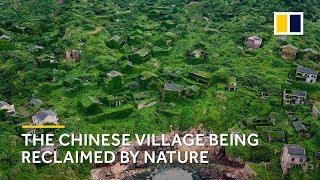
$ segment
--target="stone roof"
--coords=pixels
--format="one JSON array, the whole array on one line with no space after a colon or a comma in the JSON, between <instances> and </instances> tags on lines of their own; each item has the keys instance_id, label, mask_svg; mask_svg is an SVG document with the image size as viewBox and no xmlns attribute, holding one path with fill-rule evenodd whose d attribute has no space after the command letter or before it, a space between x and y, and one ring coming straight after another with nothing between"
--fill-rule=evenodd
<instances>
[{"instance_id":1,"label":"stone roof","mask_svg":"<svg viewBox=\"0 0 320 180\"><path fill-rule=\"evenodd\" d=\"M40 45L36 45L32 46L29 50L32 52L33 52L37 51L41 49L41 50L45 48L44 47Z\"/></svg>"},{"instance_id":2,"label":"stone roof","mask_svg":"<svg viewBox=\"0 0 320 180\"><path fill-rule=\"evenodd\" d=\"M249 40L257 40L261 41L262 39L259 37L255 35L253 36L251 36L246 39Z\"/></svg>"},{"instance_id":3,"label":"stone roof","mask_svg":"<svg viewBox=\"0 0 320 180\"><path fill-rule=\"evenodd\" d=\"M307 96L307 92L306 91L298 90L294 90L290 93L295 96L306 97Z\"/></svg>"},{"instance_id":4,"label":"stone roof","mask_svg":"<svg viewBox=\"0 0 320 180\"><path fill-rule=\"evenodd\" d=\"M136 54L137 54L142 57L146 57L150 52L150 50L145 48L143 48L141 49L137 51L136 50Z\"/></svg>"},{"instance_id":5,"label":"stone roof","mask_svg":"<svg viewBox=\"0 0 320 180\"><path fill-rule=\"evenodd\" d=\"M294 121L292 121L292 123L294 127L297 132L303 131L307 131L307 129L304 124L300 123L302 122L298 120Z\"/></svg>"},{"instance_id":6,"label":"stone roof","mask_svg":"<svg viewBox=\"0 0 320 180\"><path fill-rule=\"evenodd\" d=\"M290 155L303 157L306 158L306 156L305 149L297 145L286 145L287 149L288 147L288 152Z\"/></svg>"},{"instance_id":7,"label":"stone roof","mask_svg":"<svg viewBox=\"0 0 320 180\"><path fill-rule=\"evenodd\" d=\"M32 117L39 121L42 121L49 116L57 116L57 115L54 111L50 110L41 110Z\"/></svg>"},{"instance_id":8,"label":"stone roof","mask_svg":"<svg viewBox=\"0 0 320 180\"><path fill-rule=\"evenodd\" d=\"M35 98L31 98L29 102L30 104L30 105L34 106L38 106L44 103L43 102L41 99Z\"/></svg>"},{"instance_id":9,"label":"stone roof","mask_svg":"<svg viewBox=\"0 0 320 180\"><path fill-rule=\"evenodd\" d=\"M307 74L318 75L318 71L308 68L302 66L298 66L296 72L296 73L300 73L305 74L303 73Z\"/></svg>"},{"instance_id":10,"label":"stone roof","mask_svg":"<svg viewBox=\"0 0 320 180\"><path fill-rule=\"evenodd\" d=\"M165 90L176 91L182 91L183 90L183 86L177 84L171 83L165 83L164 88Z\"/></svg>"},{"instance_id":11,"label":"stone roof","mask_svg":"<svg viewBox=\"0 0 320 180\"><path fill-rule=\"evenodd\" d=\"M109 39L117 41L121 41L122 37L118 35L115 35L113 36Z\"/></svg>"},{"instance_id":12,"label":"stone roof","mask_svg":"<svg viewBox=\"0 0 320 180\"><path fill-rule=\"evenodd\" d=\"M107 74L108 77L111 78L119 76L123 76L121 75L123 74L117 71L113 70L108 73Z\"/></svg>"}]
</instances>

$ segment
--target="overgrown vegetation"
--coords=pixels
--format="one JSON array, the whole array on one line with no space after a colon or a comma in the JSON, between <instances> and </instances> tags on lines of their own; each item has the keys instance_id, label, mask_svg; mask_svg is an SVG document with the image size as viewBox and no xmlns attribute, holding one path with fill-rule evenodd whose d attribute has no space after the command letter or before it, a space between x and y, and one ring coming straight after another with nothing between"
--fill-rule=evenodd
<instances>
[{"instance_id":1,"label":"overgrown vegetation","mask_svg":"<svg viewBox=\"0 0 320 180\"><path fill-rule=\"evenodd\" d=\"M89 178L90 164L54 164L49 166L26 164L21 164L20 150L29 150L20 138L22 123L32 122L31 117L41 108L54 110L58 114L61 124L66 124L66 129L54 131L56 134L67 133L164 133L173 128L186 129L202 124L210 131L217 133L229 133L233 130L242 133L259 132L261 145L257 148L243 147L227 147L229 155L248 161L260 179L278 179L300 177L304 179L319 179L320 170L318 161L313 154L320 151L319 119L311 117L311 104L291 107L283 106L281 94L284 89L297 89L307 91L309 100L320 101L320 83L309 84L293 81L288 83L289 75L295 70L297 63L320 71L319 58L292 61L281 59L279 52L281 45L292 44L300 49L311 48L320 52L320 1L314 0L291 1L287 0L202 0L198 1L180 0L140 0L128 1L118 0L104 1L66 0L63 4L53 0L44 1L40 0L0 1L1 12L0 17L0 50L0 99L15 105L18 117L3 116L0 122L0 179L22 179L69 178L84 179ZM306 149L309 163L314 164L314 170L307 173L295 169L287 176L282 176L279 157L284 143L267 141L266 134L283 129L287 134L287 143L300 145ZM305 32L303 36L292 36L282 41L273 35L273 11L305 11ZM311 136L307 138L296 133L285 111L293 111L307 127ZM167 93L163 87L166 82L180 85L184 88L190 88L187 94L183 91L178 99L163 98ZM254 51L248 50L244 44L245 38L256 35L263 39L262 47ZM208 84L190 79L189 74L195 69L211 74ZM67 61L64 53L69 50L77 50L81 56L79 61ZM265 123L272 112L276 119L275 125L267 122L267 126L256 125L251 118L258 118ZM29 99L34 96L45 102L41 107L29 108ZM229 91L226 87L230 78L237 80L237 91ZM135 100L132 94L148 91L150 96ZM137 109L139 104L147 104L156 100L158 105ZM123 74L114 78L108 75L113 69ZM261 92L268 92L269 96L262 99ZM96 101L87 97L93 97L103 102ZM60 148L60 153L68 149Z\"/></svg>"}]
</instances>

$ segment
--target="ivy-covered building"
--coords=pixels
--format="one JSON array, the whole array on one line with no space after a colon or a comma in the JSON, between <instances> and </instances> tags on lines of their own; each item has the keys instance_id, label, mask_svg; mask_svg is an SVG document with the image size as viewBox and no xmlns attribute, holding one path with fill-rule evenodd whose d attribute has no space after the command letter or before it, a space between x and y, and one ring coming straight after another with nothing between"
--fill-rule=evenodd
<instances>
[{"instance_id":1,"label":"ivy-covered building","mask_svg":"<svg viewBox=\"0 0 320 180\"><path fill-rule=\"evenodd\" d=\"M134 52L129 56L129 60L133 62L134 63L141 63L146 61L150 59L151 55L151 51L150 50L146 48L141 48L143 49L140 49Z\"/></svg>"}]
</instances>

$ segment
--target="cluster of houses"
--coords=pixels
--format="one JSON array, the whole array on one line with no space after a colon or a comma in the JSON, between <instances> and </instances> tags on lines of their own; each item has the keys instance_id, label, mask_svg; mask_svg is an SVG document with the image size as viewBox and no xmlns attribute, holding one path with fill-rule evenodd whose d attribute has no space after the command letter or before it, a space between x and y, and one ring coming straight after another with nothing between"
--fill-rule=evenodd
<instances>
[{"instance_id":1,"label":"cluster of houses","mask_svg":"<svg viewBox=\"0 0 320 180\"><path fill-rule=\"evenodd\" d=\"M180 111L175 106L172 102L176 102L182 99L196 97L201 94L201 90L211 86L213 77L213 73L198 69L190 69L182 79L186 85L169 80L160 84L157 82L158 76L152 72L144 71L130 83L126 83L124 76L119 70L112 70L105 74L103 78L103 84L108 95L98 97L90 96L82 97L79 103L81 110L89 115L103 114L103 106L116 111L121 114L131 114L133 106L124 106L133 103L136 109L140 109L157 105L157 112L162 114L179 115ZM125 60L117 62L122 72L128 72L134 69L134 65L143 63L155 57L160 57L169 53L176 35L173 33L167 33L166 38L157 40L149 47L144 47L132 48L130 54L124 58ZM281 156L281 167L285 175L292 166L302 166L304 169L307 165L307 158L305 149L298 145L285 144ZM144 38L145 33L136 31L128 38L118 35L112 35L105 40L106 46L111 49L116 49L122 47L126 42L130 45L139 44ZM203 43L198 43L188 49L185 54L185 59L188 64L192 65L196 65L204 63L208 61L208 52L206 47ZM308 103L307 98L307 92L300 90L284 90L282 98L284 105L303 105ZM59 119L57 113L49 109L42 109L32 116L32 121L34 125L53 124L59 124ZM171 12L165 12L165 10L156 9L148 12L148 17L157 20L161 20L161 25L168 29L177 26ZM296 78L301 79L307 83L312 84L316 83L318 76L318 71L302 66L297 66L295 74ZM281 46L280 55L283 59L293 60L297 58L298 48L291 45ZM262 46L263 38L256 36L249 36L244 43L249 50L257 50ZM81 51L74 49L70 49L65 52L64 56L66 61L79 61L81 57ZM275 141L286 142L286 132L282 131L275 131L267 135L270 142ZM292 125L297 132L304 134L308 134L308 130L304 124L297 118L292 118ZM9 114L15 114L15 106L0 100L0 109ZM55 63L54 58L50 56L40 56L39 65L46 67ZM238 87L237 79L234 77L228 77L226 87L230 91L236 91ZM317 53L315 50L308 48L300 51L303 59L310 59L315 57ZM320 102L314 102L312 109L313 116L318 117L320 113ZM76 79L70 79L63 82L66 87L73 87L80 81ZM150 89L151 86L155 86L160 92L160 103L154 96ZM41 106L43 101L33 97L30 101L30 106ZM43 51L44 47L36 45L30 48L31 52L38 53ZM256 124L275 123L258 119L253 119L252 122ZM41 151L56 151L56 147L43 147ZM150 30L157 27L148 27L140 24L137 28ZM125 92L127 90L134 90L134 92L129 94ZM119 13L111 17L120 16L122 15ZM137 87L147 87L142 90ZM265 97L267 96L264 92L261 96ZM59 0L60 3L64 3L64 0ZM126 107L121 109L117 107Z\"/></svg>"},{"instance_id":2,"label":"cluster of houses","mask_svg":"<svg viewBox=\"0 0 320 180\"><path fill-rule=\"evenodd\" d=\"M283 174L287 174L290 168L297 166L302 167L306 172L311 165L307 163L307 159L306 152L304 148L298 145L292 144L285 144L283 150L281 154L281 166ZM291 105L295 106L308 104L307 97L307 92L300 90L284 90L282 94L283 104L286 105ZM295 78L302 80L306 83L311 84L316 83L318 76L318 72L316 70L298 65L295 72ZM280 55L283 59L294 60L297 58L298 48L291 45L286 45L281 47L280 51ZM297 133L310 137L307 127L301 122L299 118L290 116L292 124ZM262 38L255 36L251 36L246 39L245 44L248 49L255 50L261 47L262 42ZM267 137L270 142L274 141L278 141L283 143L286 142L286 131L274 131L269 133ZM303 60L315 58L318 54L316 51L310 48L300 50L301 55ZM320 107L319 102L314 102L312 108L312 114L314 117L318 117L320 112ZM316 153L314 157L319 158L320 153ZM281 37L280 40L285 40L285 37Z\"/></svg>"},{"instance_id":3,"label":"cluster of houses","mask_svg":"<svg viewBox=\"0 0 320 180\"><path fill-rule=\"evenodd\" d=\"M40 109L36 114L32 116L32 121L34 125L53 124L57 124L60 122L58 122L59 120L57 115L54 111L49 109L48 110ZM16 113L14 105L10 105L10 104L4 101L0 101L0 109L2 112L3 110L5 114L11 116L16 115ZM31 98L29 102L30 106L37 106L39 107L43 102L42 100L35 98Z\"/></svg>"}]
</instances>

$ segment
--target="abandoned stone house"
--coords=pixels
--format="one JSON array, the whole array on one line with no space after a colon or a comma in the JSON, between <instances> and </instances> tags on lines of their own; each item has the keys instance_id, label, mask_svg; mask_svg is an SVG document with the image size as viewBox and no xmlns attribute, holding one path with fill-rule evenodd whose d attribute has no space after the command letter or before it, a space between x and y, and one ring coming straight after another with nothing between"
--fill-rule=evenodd
<instances>
[{"instance_id":1,"label":"abandoned stone house","mask_svg":"<svg viewBox=\"0 0 320 180\"><path fill-rule=\"evenodd\" d=\"M155 57L164 56L169 55L170 51L171 51L171 47L167 48L168 47L164 47L154 46L152 49L152 56Z\"/></svg>"},{"instance_id":2,"label":"abandoned stone house","mask_svg":"<svg viewBox=\"0 0 320 180\"><path fill-rule=\"evenodd\" d=\"M135 93L131 96L133 96L134 101L138 101L143 99L150 98L150 96L149 92L145 91L141 92Z\"/></svg>"},{"instance_id":3,"label":"abandoned stone house","mask_svg":"<svg viewBox=\"0 0 320 180\"><path fill-rule=\"evenodd\" d=\"M277 141L281 142L285 142L286 140L286 132L284 131L273 131L269 133L268 133L267 137L269 142Z\"/></svg>"},{"instance_id":4,"label":"abandoned stone house","mask_svg":"<svg viewBox=\"0 0 320 180\"><path fill-rule=\"evenodd\" d=\"M29 48L30 53L31 52L36 53L42 52L45 48L43 46L39 45L35 45Z\"/></svg>"},{"instance_id":5,"label":"abandoned stone house","mask_svg":"<svg viewBox=\"0 0 320 180\"><path fill-rule=\"evenodd\" d=\"M283 59L295 60L294 59L296 58L297 52L298 49L295 47L291 45L286 45L282 47L281 46L280 54Z\"/></svg>"},{"instance_id":6,"label":"abandoned stone house","mask_svg":"<svg viewBox=\"0 0 320 180\"><path fill-rule=\"evenodd\" d=\"M284 105L298 105L305 104L307 99L307 92L305 91L296 90L292 91L288 91L284 90L283 93L283 101Z\"/></svg>"},{"instance_id":7,"label":"abandoned stone house","mask_svg":"<svg viewBox=\"0 0 320 180\"><path fill-rule=\"evenodd\" d=\"M308 131L305 125L297 118L293 118L292 121L293 126L296 131L296 132L301 133L307 133Z\"/></svg>"},{"instance_id":8,"label":"abandoned stone house","mask_svg":"<svg viewBox=\"0 0 320 180\"><path fill-rule=\"evenodd\" d=\"M14 114L15 113L15 109L14 105L11 105L4 101L0 101L0 110L2 110L6 111L6 113L10 114Z\"/></svg>"},{"instance_id":9,"label":"abandoned stone house","mask_svg":"<svg viewBox=\"0 0 320 180\"><path fill-rule=\"evenodd\" d=\"M46 123L58 124L58 120L59 120L56 113L54 111L50 110L41 110L38 112L33 116L32 117L33 123L37 125L48 124Z\"/></svg>"},{"instance_id":10,"label":"abandoned stone house","mask_svg":"<svg viewBox=\"0 0 320 180\"><path fill-rule=\"evenodd\" d=\"M305 79L305 82L308 83L315 83L317 79L318 73L318 71L308 68L302 66L298 66L296 70L296 77L299 78Z\"/></svg>"},{"instance_id":11,"label":"abandoned stone house","mask_svg":"<svg viewBox=\"0 0 320 180\"><path fill-rule=\"evenodd\" d=\"M106 98L104 100L109 107L115 107L120 106L126 102L127 101L127 97L125 95L119 94L121 95L110 95L106 96Z\"/></svg>"},{"instance_id":12,"label":"abandoned stone house","mask_svg":"<svg viewBox=\"0 0 320 180\"><path fill-rule=\"evenodd\" d=\"M302 58L305 60L313 59L317 57L318 53L317 51L311 48L307 48L302 50L301 49Z\"/></svg>"},{"instance_id":13,"label":"abandoned stone house","mask_svg":"<svg viewBox=\"0 0 320 180\"><path fill-rule=\"evenodd\" d=\"M213 77L211 73L199 70L191 70L193 71L189 71L188 76L188 78L194 81L196 81L196 83L208 86L211 84L212 78Z\"/></svg>"},{"instance_id":14,"label":"abandoned stone house","mask_svg":"<svg viewBox=\"0 0 320 180\"><path fill-rule=\"evenodd\" d=\"M123 83L123 74L117 71L113 70L108 73L107 74L107 82L106 87L108 91L117 91L121 89L122 89L124 81Z\"/></svg>"},{"instance_id":15,"label":"abandoned stone house","mask_svg":"<svg viewBox=\"0 0 320 180\"><path fill-rule=\"evenodd\" d=\"M123 37L118 35L115 35L106 40L106 45L110 48L118 48L124 43L124 39Z\"/></svg>"},{"instance_id":16,"label":"abandoned stone house","mask_svg":"<svg viewBox=\"0 0 320 180\"><path fill-rule=\"evenodd\" d=\"M141 73L139 77L141 86L144 88L155 86L158 86L158 80L159 82L158 75L152 72L148 71L145 71L141 72ZM160 84L159 87L161 86Z\"/></svg>"},{"instance_id":17,"label":"abandoned stone house","mask_svg":"<svg viewBox=\"0 0 320 180\"><path fill-rule=\"evenodd\" d=\"M162 91L162 99L166 101L172 101L179 100L182 96L182 95L184 88L182 85L180 85L173 83L165 83Z\"/></svg>"},{"instance_id":18,"label":"abandoned stone house","mask_svg":"<svg viewBox=\"0 0 320 180\"><path fill-rule=\"evenodd\" d=\"M43 54L39 56L35 59L37 59L37 63L39 67L44 68L56 68L58 64L58 62L55 58L54 56L47 54Z\"/></svg>"},{"instance_id":19,"label":"abandoned stone house","mask_svg":"<svg viewBox=\"0 0 320 180\"><path fill-rule=\"evenodd\" d=\"M30 106L34 107L38 107L42 105L44 102L40 99L36 98L32 97L34 98L31 98L29 102Z\"/></svg>"},{"instance_id":20,"label":"abandoned stone house","mask_svg":"<svg viewBox=\"0 0 320 180\"><path fill-rule=\"evenodd\" d=\"M232 77L228 78L228 88L227 86L228 90L233 91L235 91L237 88L237 82L235 77Z\"/></svg>"},{"instance_id":21,"label":"abandoned stone house","mask_svg":"<svg viewBox=\"0 0 320 180\"><path fill-rule=\"evenodd\" d=\"M191 64L197 64L205 62L207 60L207 56L208 56L207 52L202 49L198 48L199 49L195 49L187 51L186 56L187 62Z\"/></svg>"},{"instance_id":22,"label":"abandoned stone house","mask_svg":"<svg viewBox=\"0 0 320 180\"><path fill-rule=\"evenodd\" d=\"M133 70L134 68L134 66L132 62L127 60L123 61L119 61L118 64L118 65L122 71L127 72L129 72Z\"/></svg>"},{"instance_id":23,"label":"abandoned stone house","mask_svg":"<svg viewBox=\"0 0 320 180\"><path fill-rule=\"evenodd\" d=\"M136 51L130 55L129 56L129 60L133 62L134 63L141 63L146 61L150 59L151 57L151 52L150 50L146 48L143 48L141 49L137 51Z\"/></svg>"},{"instance_id":24,"label":"abandoned stone house","mask_svg":"<svg viewBox=\"0 0 320 180\"><path fill-rule=\"evenodd\" d=\"M108 73L107 74L108 79L111 80L114 78L118 77L122 78L123 74L120 72L113 70Z\"/></svg>"},{"instance_id":25,"label":"abandoned stone house","mask_svg":"<svg viewBox=\"0 0 320 180\"><path fill-rule=\"evenodd\" d=\"M293 167L294 166L304 166L307 160L305 149L297 145L286 144L283 149L281 156L281 166L283 173L283 174L287 174L289 169Z\"/></svg>"},{"instance_id":26,"label":"abandoned stone house","mask_svg":"<svg viewBox=\"0 0 320 180\"><path fill-rule=\"evenodd\" d=\"M80 101L80 106L85 113L88 114L93 114L100 113L102 111L101 104L102 106L102 102L97 98L93 96L84 96Z\"/></svg>"},{"instance_id":27,"label":"abandoned stone house","mask_svg":"<svg viewBox=\"0 0 320 180\"><path fill-rule=\"evenodd\" d=\"M246 47L250 49L254 49L252 50L256 49L260 48L260 47L262 43L262 38L261 38L257 36L251 36L247 38L245 42Z\"/></svg>"},{"instance_id":28,"label":"abandoned stone house","mask_svg":"<svg viewBox=\"0 0 320 180\"><path fill-rule=\"evenodd\" d=\"M184 91L184 95L187 97L192 98L198 96L200 94L200 90L201 90L200 86L195 85L191 85L191 86L186 87Z\"/></svg>"},{"instance_id":29,"label":"abandoned stone house","mask_svg":"<svg viewBox=\"0 0 320 180\"><path fill-rule=\"evenodd\" d=\"M320 103L319 102L315 102L313 105L312 109L312 113L313 117L318 117L320 114Z\"/></svg>"},{"instance_id":30,"label":"abandoned stone house","mask_svg":"<svg viewBox=\"0 0 320 180\"><path fill-rule=\"evenodd\" d=\"M80 52L77 50L68 50L67 52L66 50L65 56L66 60L71 61L76 61L80 59Z\"/></svg>"}]
</instances>

